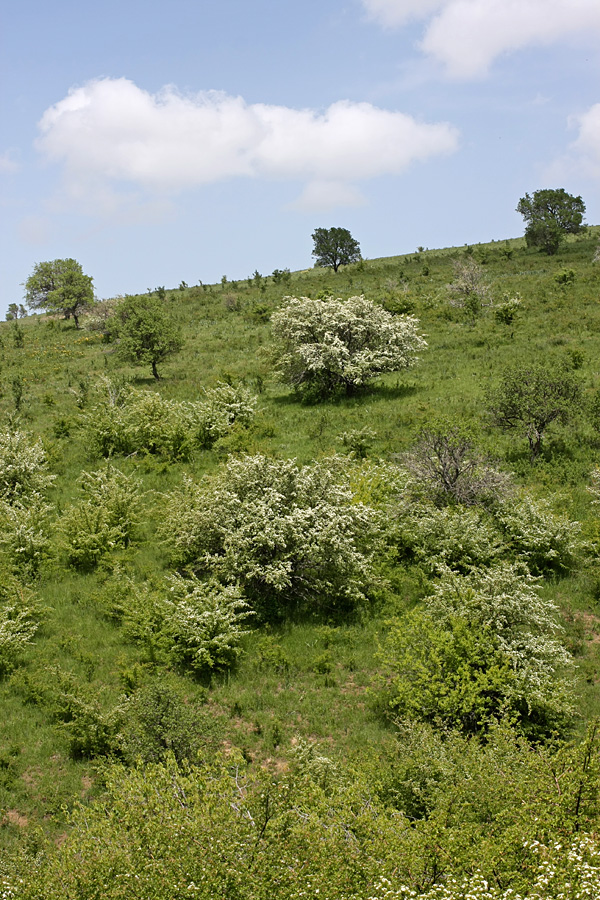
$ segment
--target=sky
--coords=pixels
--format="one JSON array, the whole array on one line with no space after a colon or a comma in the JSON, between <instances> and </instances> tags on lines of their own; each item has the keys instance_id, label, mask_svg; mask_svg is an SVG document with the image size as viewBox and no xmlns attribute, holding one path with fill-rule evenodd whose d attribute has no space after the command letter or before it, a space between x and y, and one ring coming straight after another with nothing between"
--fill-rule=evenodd
<instances>
[{"instance_id":1,"label":"sky","mask_svg":"<svg viewBox=\"0 0 600 900\"><path fill-rule=\"evenodd\" d=\"M100 298L186 284L209 283L311 266L314 228L348 227L366 259L507 238L523 234L523 221L514 208L525 192L560 187L585 199L588 224L600 224L600 0L186 0L52 0L3 0L0 6L0 247L0 315L25 298L23 285L37 262L70 256L80 262Z\"/></svg>"}]
</instances>

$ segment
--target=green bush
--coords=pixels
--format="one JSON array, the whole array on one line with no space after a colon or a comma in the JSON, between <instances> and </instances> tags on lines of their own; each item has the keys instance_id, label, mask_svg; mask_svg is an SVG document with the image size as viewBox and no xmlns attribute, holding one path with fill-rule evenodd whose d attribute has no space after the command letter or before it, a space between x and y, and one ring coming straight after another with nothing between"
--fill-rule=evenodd
<instances>
[{"instance_id":1,"label":"green bush","mask_svg":"<svg viewBox=\"0 0 600 900\"><path fill-rule=\"evenodd\" d=\"M248 606L235 586L222 586L202 582L195 578L186 579L176 575L171 577L164 624L165 633L172 639L174 657L197 674L204 675L230 668L242 652L241 639L249 632L243 627L249 615Z\"/></svg>"},{"instance_id":2,"label":"green bush","mask_svg":"<svg viewBox=\"0 0 600 900\"><path fill-rule=\"evenodd\" d=\"M571 715L569 671L573 666L570 657L556 636L558 629L555 606L542 596L534 578L515 565L502 564L464 576L448 573L436 586L424 609L413 611L403 618L392 622L389 636L380 654L386 671L383 697L389 713L401 718L428 721L438 725L476 733L486 730L494 720L505 715L517 721L529 734L547 734L566 725Z\"/></svg>"},{"instance_id":3,"label":"green bush","mask_svg":"<svg viewBox=\"0 0 600 900\"><path fill-rule=\"evenodd\" d=\"M231 430L235 424L246 427L252 422L256 407L256 399L245 387L222 384L204 392L204 399L196 401L174 401L165 399L157 392L135 390L127 386L116 386L106 380L101 385L101 395L99 400L85 417L91 445L98 455L105 456L143 452L162 455L170 459L188 459L195 449L207 449Z\"/></svg>"},{"instance_id":4,"label":"green bush","mask_svg":"<svg viewBox=\"0 0 600 900\"><path fill-rule=\"evenodd\" d=\"M88 571L94 568L103 556L115 549L127 547L135 535L140 506L139 483L133 478L124 474L109 463L104 468L92 473L83 471L79 479L82 499L66 511L59 524L68 564L79 570Z\"/></svg>"},{"instance_id":5,"label":"green bush","mask_svg":"<svg viewBox=\"0 0 600 900\"><path fill-rule=\"evenodd\" d=\"M40 605L32 591L25 586L13 575L8 571L2 570L0 577L0 673L5 673L15 664L22 650L31 643L37 630L41 611Z\"/></svg>"}]
</instances>

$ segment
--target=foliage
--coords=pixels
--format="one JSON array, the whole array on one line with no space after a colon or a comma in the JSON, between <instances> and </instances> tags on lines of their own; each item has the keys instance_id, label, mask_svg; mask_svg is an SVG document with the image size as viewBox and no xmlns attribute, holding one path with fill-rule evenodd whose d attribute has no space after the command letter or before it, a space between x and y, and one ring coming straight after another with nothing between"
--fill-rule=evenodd
<instances>
[{"instance_id":1,"label":"foliage","mask_svg":"<svg viewBox=\"0 0 600 900\"><path fill-rule=\"evenodd\" d=\"M583 548L580 536L581 524L568 518L566 514L558 515L552 512L547 501L535 501L524 493L520 498L509 500L499 504L494 511L494 520L499 527L509 555L526 564L533 574L564 574L573 568Z\"/></svg>"},{"instance_id":2,"label":"foliage","mask_svg":"<svg viewBox=\"0 0 600 900\"><path fill-rule=\"evenodd\" d=\"M491 519L482 509L458 505L440 508L427 501L414 501L409 494L395 509L396 523L394 533L394 539L401 559L417 564L430 575L439 575L449 570L465 574L475 567L489 565L501 556L504 548L498 530Z\"/></svg>"},{"instance_id":3,"label":"foliage","mask_svg":"<svg viewBox=\"0 0 600 900\"><path fill-rule=\"evenodd\" d=\"M333 227L329 229L319 227L313 232L312 237L314 244L312 255L315 259L315 266L333 268L334 272L338 271L340 265L348 265L361 259L359 242L355 240L347 228Z\"/></svg>"},{"instance_id":4,"label":"foliage","mask_svg":"<svg viewBox=\"0 0 600 900\"><path fill-rule=\"evenodd\" d=\"M25 297L27 306L34 310L44 310L53 314L61 314L67 319L72 316L77 327L79 327L79 315L94 302L92 277L84 274L81 266L76 260L68 258L39 263L34 266L34 270L25 283L26 292Z\"/></svg>"},{"instance_id":5,"label":"foliage","mask_svg":"<svg viewBox=\"0 0 600 900\"><path fill-rule=\"evenodd\" d=\"M197 764L204 749L213 743L217 729L200 704L190 702L188 698L166 680L150 682L136 689L123 705L124 716L128 727L122 727L119 736L119 754L129 765L157 763L173 757L180 763L187 761Z\"/></svg>"},{"instance_id":6,"label":"foliage","mask_svg":"<svg viewBox=\"0 0 600 900\"><path fill-rule=\"evenodd\" d=\"M27 502L18 501L11 504L0 501L0 548L6 561L18 571L35 576L39 571L42 562L50 553L50 517L53 510L52 506L43 502L43 498L38 493L27 497Z\"/></svg>"},{"instance_id":7,"label":"foliage","mask_svg":"<svg viewBox=\"0 0 600 900\"><path fill-rule=\"evenodd\" d=\"M344 301L330 297L324 300L288 297L283 307L272 315L271 324L276 347L275 351L276 367L281 378L295 387L327 395L341 387L349 394L380 373L405 370L416 362L418 352L426 347L425 341L417 332L417 319L409 316L395 316L360 296Z\"/></svg>"},{"instance_id":8,"label":"foliage","mask_svg":"<svg viewBox=\"0 0 600 900\"><path fill-rule=\"evenodd\" d=\"M514 717L528 732L549 734L566 721L570 712L567 684L563 678L571 663L568 654L556 639L556 610L552 603L543 598L533 578L517 566L503 564L484 570L475 570L465 576L448 573L436 586L423 611L415 611L393 624L381 657L387 672L385 692L388 709L400 718L418 719L467 732L479 732L503 715Z\"/></svg>"},{"instance_id":9,"label":"foliage","mask_svg":"<svg viewBox=\"0 0 600 900\"><path fill-rule=\"evenodd\" d=\"M513 325L515 319L522 308L522 300L520 296L515 296L511 297L507 296L494 308L494 315L497 322L504 325L509 326Z\"/></svg>"},{"instance_id":10,"label":"foliage","mask_svg":"<svg viewBox=\"0 0 600 900\"><path fill-rule=\"evenodd\" d=\"M187 579L175 575L171 577L165 628L173 641L175 657L197 674L205 674L230 668L241 653L241 640L248 632L243 626L248 617L248 605L234 586L223 586L202 582L195 578Z\"/></svg>"},{"instance_id":11,"label":"foliage","mask_svg":"<svg viewBox=\"0 0 600 900\"><path fill-rule=\"evenodd\" d=\"M37 630L40 612L40 604L31 590L9 571L5 569L1 571L0 600L0 675L14 665L21 651L30 644Z\"/></svg>"},{"instance_id":12,"label":"foliage","mask_svg":"<svg viewBox=\"0 0 600 900\"><path fill-rule=\"evenodd\" d=\"M16 429L7 428L0 430L0 501L11 505L22 502L27 502L36 495L43 495L53 483L55 476L48 473L48 458L41 439L34 439L29 433Z\"/></svg>"},{"instance_id":13,"label":"foliage","mask_svg":"<svg viewBox=\"0 0 600 900\"><path fill-rule=\"evenodd\" d=\"M114 309L112 320L108 323L109 331L115 335L118 343L118 352L121 358L137 365L150 366L155 379L160 379L157 366L172 354L181 350L183 343L182 333L168 313L164 303L154 295L126 296Z\"/></svg>"},{"instance_id":14,"label":"foliage","mask_svg":"<svg viewBox=\"0 0 600 900\"><path fill-rule=\"evenodd\" d=\"M103 379L99 386L98 400L86 415L85 419L92 447L99 455L130 454L141 451L165 456L171 459L188 459L195 449L208 449L218 440L230 432L234 425L248 428L254 417L257 399L242 385L234 386L221 383L214 388L204 391L204 400L182 401L167 400L154 391L141 391Z\"/></svg>"},{"instance_id":15,"label":"foliage","mask_svg":"<svg viewBox=\"0 0 600 900\"><path fill-rule=\"evenodd\" d=\"M539 247L550 255L555 254L566 234L575 234L584 230L583 217L586 208L581 196L574 197L563 189L545 189L534 192L533 197L528 194L519 200L517 210L523 217L526 223L525 237L528 247Z\"/></svg>"},{"instance_id":16,"label":"foliage","mask_svg":"<svg viewBox=\"0 0 600 900\"><path fill-rule=\"evenodd\" d=\"M79 481L82 499L66 511L60 523L68 564L83 571L88 571L96 566L103 556L116 548L127 547L135 535L140 506L139 483L108 463L104 468L93 472L82 472Z\"/></svg>"},{"instance_id":17,"label":"foliage","mask_svg":"<svg viewBox=\"0 0 600 900\"><path fill-rule=\"evenodd\" d=\"M498 387L488 394L488 405L494 424L506 429L521 429L525 431L529 444L531 461L535 460L540 454L542 441L545 431L553 421L566 423L577 409L580 398L580 386L574 375L562 366L539 363L526 363L506 369Z\"/></svg>"},{"instance_id":18,"label":"foliage","mask_svg":"<svg viewBox=\"0 0 600 900\"><path fill-rule=\"evenodd\" d=\"M346 475L347 463L336 457L301 467L293 460L276 460L260 455L230 460L218 474L199 485L185 477L182 488L165 496L165 511L161 532L171 551L173 564L187 566L231 584L239 581L253 610L268 618L278 618L295 611L335 614L361 603L374 577L372 567L373 540L378 518L374 510L354 501Z\"/></svg>"},{"instance_id":19,"label":"foliage","mask_svg":"<svg viewBox=\"0 0 600 900\"><path fill-rule=\"evenodd\" d=\"M456 260L453 265L454 271L454 281L448 285L448 289L453 297L456 304L462 306L473 318L479 314L482 306L488 301L490 293L490 286L481 266L471 257L467 255L464 259Z\"/></svg>"}]
</instances>

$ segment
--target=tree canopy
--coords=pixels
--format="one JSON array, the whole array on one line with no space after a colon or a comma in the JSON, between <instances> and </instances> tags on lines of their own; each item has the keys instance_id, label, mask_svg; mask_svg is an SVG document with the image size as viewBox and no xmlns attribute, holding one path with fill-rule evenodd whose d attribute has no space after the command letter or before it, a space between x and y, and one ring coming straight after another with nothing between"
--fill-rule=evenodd
<instances>
[{"instance_id":1,"label":"tree canopy","mask_svg":"<svg viewBox=\"0 0 600 900\"><path fill-rule=\"evenodd\" d=\"M159 379L157 365L169 356L182 348L183 340L179 329L168 314L163 302L152 296L128 296L116 307L111 325L119 343L119 355L137 365L150 365L155 379Z\"/></svg>"},{"instance_id":2,"label":"tree canopy","mask_svg":"<svg viewBox=\"0 0 600 900\"><path fill-rule=\"evenodd\" d=\"M504 373L500 385L488 395L489 407L494 423L504 428L521 428L526 431L532 461L539 457L543 435L549 425L555 421L566 422L576 409L580 398L580 385L570 371L560 366L551 367L543 364L527 364L507 369Z\"/></svg>"},{"instance_id":3,"label":"tree canopy","mask_svg":"<svg viewBox=\"0 0 600 900\"><path fill-rule=\"evenodd\" d=\"M534 192L533 196L527 194L519 200L517 210L523 217L526 223L525 236L527 245L531 247L539 247L550 255L556 253L561 242L566 234L575 234L584 230L583 217L586 208L581 196L575 197L562 189L545 189Z\"/></svg>"},{"instance_id":4,"label":"tree canopy","mask_svg":"<svg viewBox=\"0 0 600 900\"><path fill-rule=\"evenodd\" d=\"M60 314L67 318L73 317L76 327L80 327L78 317L82 310L94 302L93 281L92 277L84 274L80 263L73 259L69 258L37 263L25 284L25 298L28 307L33 310L44 310L51 313Z\"/></svg>"},{"instance_id":5,"label":"tree canopy","mask_svg":"<svg viewBox=\"0 0 600 900\"><path fill-rule=\"evenodd\" d=\"M315 245L311 255L315 257L315 266L322 267L332 267L336 273L340 265L347 265L360 259L361 255L359 243L352 236L349 230L341 227L333 227L329 229L323 228L318 228L311 234Z\"/></svg>"}]
</instances>

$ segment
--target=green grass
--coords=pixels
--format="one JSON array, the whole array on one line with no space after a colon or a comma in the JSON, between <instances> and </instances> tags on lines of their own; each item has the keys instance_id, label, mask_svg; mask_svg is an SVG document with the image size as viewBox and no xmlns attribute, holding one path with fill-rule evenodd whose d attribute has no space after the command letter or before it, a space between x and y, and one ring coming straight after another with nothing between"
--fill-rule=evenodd
<instances>
[{"instance_id":1,"label":"green grass","mask_svg":"<svg viewBox=\"0 0 600 900\"><path fill-rule=\"evenodd\" d=\"M550 429L540 461L531 466L524 436L504 434L489 424L484 397L506 366L529 360L561 361L577 359L586 401L600 388L600 264L592 263L600 227L566 243L555 258L526 249L522 238L470 248L488 277L494 302L519 293L523 306L513 326L498 324L490 307L473 321L449 302L447 286L453 279L453 262L470 250L454 248L357 263L337 273L314 269L293 273L289 285L248 282L167 291L166 303L185 334L185 348L161 366L162 379L156 384L150 372L121 365L111 345L69 323L34 315L22 321L23 347L16 346L14 324L1 324L0 417L15 419L14 378L22 376L24 389L19 416L22 427L42 436L57 480L49 498L59 513L76 498L79 473L100 464L90 453L83 420L99 376L120 372L134 379L136 386L179 400L194 400L220 380L242 380L258 394L259 413L249 430L237 432L183 464L141 455L115 461L120 468L139 477L146 492L140 542L118 556L121 567L140 581L161 577L168 563L156 536L158 499L188 472L197 477L216 470L230 453L257 452L306 461L344 451L341 434L368 426L376 434L368 457L387 460L409 448L422 427L441 415L472 426L481 446L533 493L546 497L593 532L598 516L585 489L591 468L599 461L600 435L584 415L568 426ZM67 736L47 702L33 700L31 683L49 681L57 667L68 673L108 711L120 703L134 672L143 684L169 679L190 703L203 701L222 745L239 747L253 764L285 765L287 750L299 736L320 741L334 758L373 756L392 734L376 714L369 692L378 667L377 643L390 610L376 609L362 620L333 627L311 621L248 636L238 669L204 686L150 658L145 648L128 643L119 627L107 619L97 599L107 572L80 575L67 570L59 553L44 566L37 590L47 611L34 646L24 655L20 669L0 679L0 806L4 811L0 840L7 848L36 841L38 829L56 837L65 829L65 808L93 793L97 778L93 761L70 758ZM429 345L415 369L382 377L360 396L307 404L271 376L269 316L285 294L314 296L323 291L345 298L361 292L380 303L401 302L419 319ZM598 576L590 565L546 588L564 609L566 636L580 660L579 703L582 721L600 712L596 686L600 678ZM419 579L397 573L397 608L417 602ZM575 283L561 287L555 273L573 268Z\"/></svg>"}]
</instances>

